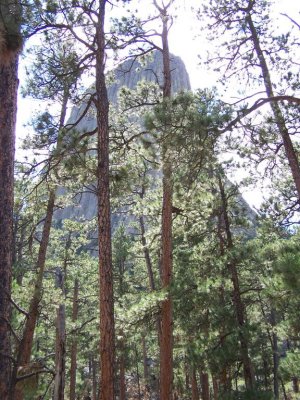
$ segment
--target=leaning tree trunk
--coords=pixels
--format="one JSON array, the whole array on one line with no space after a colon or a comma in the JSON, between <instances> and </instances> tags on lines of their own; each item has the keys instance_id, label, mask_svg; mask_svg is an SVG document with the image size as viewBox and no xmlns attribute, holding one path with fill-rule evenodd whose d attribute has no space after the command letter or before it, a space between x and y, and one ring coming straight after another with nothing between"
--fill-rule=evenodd
<instances>
[{"instance_id":1,"label":"leaning tree trunk","mask_svg":"<svg viewBox=\"0 0 300 400\"><path fill-rule=\"evenodd\" d=\"M277 102L271 102L270 105L274 116L274 120L282 139L285 152L291 171L292 175L296 188L299 201L300 199L300 168L298 158L296 153L290 136L288 130L286 126L284 117L280 107ZM273 87L270 74L267 63L262 50L260 43L259 37L250 13L245 18L251 33L252 42L259 61L259 65L261 70L266 91L268 98L274 97Z\"/></svg>"},{"instance_id":2,"label":"leaning tree trunk","mask_svg":"<svg viewBox=\"0 0 300 400\"><path fill-rule=\"evenodd\" d=\"M20 14L19 3L15 0L2 0L0 6L0 289L2 294L0 297L0 399L7 400L9 396L11 377L10 321L10 312L11 278L12 270L13 226L14 154L15 150L15 135L17 104L18 74L18 55L21 43L20 28Z\"/></svg>"},{"instance_id":3,"label":"leaning tree trunk","mask_svg":"<svg viewBox=\"0 0 300 400\"><path fill-rule=\"evenodd\" d=\"M113 289L112 258L111 236L109 172L109 131L108 122L109 106L104 72L105 64L105 36L104 32L105 10L106 0L100 0L99 5L98 26L97 24L96 37L97 50L96 57L96 93L97 97L95 102L97 111L98 141L98 168L97 172L98 186L97 192L98 200L98 227L99 261L100 297L100 372L101 376L100 383L100 400L115 400L114 380L115 366L114 310Z\"/></svg>"}]
</instances>

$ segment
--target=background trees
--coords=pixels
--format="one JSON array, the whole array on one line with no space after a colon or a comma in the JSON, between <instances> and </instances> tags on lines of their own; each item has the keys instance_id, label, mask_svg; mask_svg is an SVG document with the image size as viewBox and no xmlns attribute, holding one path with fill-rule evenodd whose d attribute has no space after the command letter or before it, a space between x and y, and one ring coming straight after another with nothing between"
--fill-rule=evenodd
<instances>
[{"instance_id":1,"label":"background trees","mask_svg":"<svg viewBox=\"0 0 300 400\"><path fill-rule=\"evenodd\" d=\"M297 175L298 91L294 52L298 42L292 32L278 36L269 31L271 18L266 2L224 2L209 2L198 14L211 16L203 22L213 35L224 38L226 42L209 65L220 69L220 78L228 84L239 77L239 91L230 89L244 100L228 106L216 89L175 92L179 65L168 51L167 33L175 19L177 2L149 2L149 15L134 11L139 2L123 2L122 15L114 14L117 5L103 1L87 3L34 3L31 14L39 17L29 30L42 32L43 41L30 49L37 62L31 65L26 94L41 100L55 100L55 106L43 111L32 124L36 135L26 143L35 149L35 159L28 159L17 168L14 235L10 248L14 260L13 307L9 328L13 341L5 343L15 367L10 397L15 386L19 398L112 398L171 398L184 399L287 398L298 392L298 286ZM257 212L252 211L240 195L241 186L232 184L227 178L240 165L251 172L252 184L260 175L254 169L258 164L268 177L271 196ZM21 362L26 326L34 318L34 326L30 331L30 350ZM143 68L154 80L137 83ZM68 106L71 102L77 105L67 123ZM97 222L91 210L96 198L98 203ZM107 73L114 56L118 69ZM126 82L130 78L129 87L118 88L118 81ZM65 327L60 337L55 333L60 325ZM227 160L230 152L236 153L234 162ZM163 34L158 33L159 18ZM35 301L35 313L29 305Z\"/></svg>"}]
</instances>

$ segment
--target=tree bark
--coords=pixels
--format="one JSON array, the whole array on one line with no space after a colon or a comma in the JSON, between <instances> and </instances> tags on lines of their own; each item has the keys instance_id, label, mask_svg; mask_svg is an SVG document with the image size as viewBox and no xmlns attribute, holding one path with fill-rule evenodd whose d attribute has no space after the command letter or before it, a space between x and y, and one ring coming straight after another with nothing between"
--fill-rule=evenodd
<instances>
[{"instance_id":1,"label":"tree bark","mask_svg":"<svg viewBox=\"0 0 300 400\"><path fill-rule=\"evenodd\" d=\"M238 332L240 343L240 347L244 373L245 385L248 390L253 390L255 386L255 381L253 369L249 354L248 343L243 331L246 322L245 309L241 296L239 279L235 260L231 260L228 264L228 268L230 272L233 286L233 300L238 327ZM234 248L229 219L228 212L227 200L224 187L221 176L219 174L219 185L222 207L222 214L225 234L226 236L227 247L230 251Z\"/></svg>"},{"instance_id":2,"label":"tree bark","mask_svg":"<svg viewBox=\"0 0 300 400\"><path fill-rule=\"evenodd\" d=\"M201 388L201 392L202 400L208 400L210 399L209 384L209 377L207 373L203 371L200 371Z\"/></svg>"},{"instance_id":3,"label":"tree bark","mask_svg":"<svg viewBox=\"0 0 300 400\"><path fill-rule=\"evenodd\" d=\"M163 289L169 290L172 278L172 200L173 193L172 176L172 170L169 147L166 142L167 140L168 127L166 126L163 135L162 155L163 171L163 193L162 216L162 233L161 240L162 244L161 253L161 283ZM172 400L173 372L173 308L171 295L168 293L167 298L162 302L161 309L160 349L160 398L166 400ZM168 14L168 8L172 2L162 8L155 4L160 13L163 27L162 36L163 76L164 76L163 89L163 96L166 100L171 97L171 81L170 58L168 42L169 19Z\"/></svg>"},{"instance_id":4,"label":"tree bark","mask_svg":"<svg viewBox=\"0 0 300 400\"><path fill-rule=\"evenodd\" d=\"M64 400L65 375L65 353L66 355L65 346L65 306L61 304L57 310L57 316L56 339L56 343L55 366L55 370L56 372L54 382L54 393L53 400Z\"/></svg>"},{"instance_id":5,"label":"tree bark","mask_svg":"<svg viewBox=\"0 0 300 400\"><path fill-rule=\"evenodd\" d=\"M291 171L292 175L295 185L299 201L300 199L300 170L298 158L296 153L291 139L287 128L285 122L284 117L278 102L271 102L270 105L274 116L274 120L282 139L285 152ZM257 55L259 62L260 69L261 69L265 87L268 98L274 97L273 87L269 70L264 54L260 45L260 40L251 15L250 11L246 17L246 21L250 30L251 36L255 51Z\"/></svg>"},{"instance_id":6,"label":"tree bark","mask_svg":"<svg viewBox=\"0 0 300 400\"><path fill-rule=\"evenodd\" d=\"M70 400L76 400L76 382L77 360L77 336L76 332L75 332L72 337L71 350L71 354L70 377ZM78 280L76 277L74 284L73 302L72 311L72 322L76 322L78 318L78 297L79 287Z\"/></svg>"},{"instance_id":7,"label":"tree bark","mask_svg":"<svg viewBox=\"0 0 300 400\"><path fill-rule=\"evenodd\" d=\"M38 273L35 284L34 292L30 303L29 310L24 329L21 341L19 346L17 358L17 363L14 369L12 380L11 399L16 400L22 400L23 396L22 389L16 388L15 387L17 379L17 369L24 366L30 362L33 341L36 324L39 312L39 306L42 295L44 271L45 266L46 254L48 246L54 208L55 196L55 192L51 191L49 196L46 215L41 240L36 268Z\"/></svg>"},{"instance_id":8,"label":"tree bark","mask_svg":"<svg viewBox=\"0 0 300 400\"><path fill-rule=\"evenodd\" d=\"M104 32L105 10L106 0L99 0L99 9L98 22L96 32L96 43L97 47L96 58L96 107L97 115L98 157L98 168L97 172L98 186L97 190L98 204L98 234L99 252L100 306L100 372L101 376L100 383L100 400L115 400L115 395L114 382L115 368L114 364L115 360L114 313L113 285L112 262L111 233L110 191L109 184L109 131L108 122L109 106L104 72L105 64L105 36Z\"/></svg>"},{"instance_id":9,"label":"tree bark","mask_svg":"<svg viewBox=\"0 0 300 400\"><path fill-rule=\"evenodd\" d=\"M275 330L276 324L276 313L273 307L271 310L270 318L270 322L272 327L272 340L273 362L273 385L274 397L276 400L279 399L279 376L278 372L279 368L279 356L278 343L278 339L277 334Z\"/></svg>"},{"instance_id":10,"label":"tree bark","mask_svg":"<svg viewBox=\"0 0 300 400\"><path fill-rule=\"evenodd\" d=\"M192 368L191 379L192 398L192 400L199 400L199 393L197 379L196 372L195 368Z\"/></svg>"},{"instance_id":11,"label":"tree bark","mask_svg":"<svg viewBox=\"0 0 300 400\"><path fill-rule=\"evenodd\" d=\"M17 99L18 77L18 56L16 55L8 65L1 65L0 59L0 222L0 278L2 295L0 297L0 398L4 400L8 399L11 375L10 330L9 320L10 320L10 306L12 259L13 235L13 216L14 164L16 115Z\"/></svg>"}]
</instances>

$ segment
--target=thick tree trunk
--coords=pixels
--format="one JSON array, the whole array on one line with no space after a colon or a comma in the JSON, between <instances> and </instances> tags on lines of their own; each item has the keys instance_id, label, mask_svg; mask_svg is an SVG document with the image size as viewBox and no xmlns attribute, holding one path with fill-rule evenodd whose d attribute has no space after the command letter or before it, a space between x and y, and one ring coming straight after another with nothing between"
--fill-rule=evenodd
<instances>
[{"instance_id":1,"label":"thick tree trunk","mask_svg":"<svg viewBox=\"0 0 300 400\"><path fill-rule=\"evenodd\" d=\"M276 102L271 102L270 105L274 116L274 120L282 139L285 152L291 171L292 175L298 195L298 199L300 200L300 170L299 161L287 128L285 122L283 114L278 103ZM250 30L252 39L262 73L263 78L267 96L270 98L274 97L273 87L270 74L266 60L264 54L260 45L260 40L250 13L246 16L246 21Z\"/></svg>"},{"instance_id":2,"label":"thick tree trunk","mask_svg":"<svg viewBox=\"0 0 300 400\"><path fill-rule=\"evenodd\" d=\"M65 375L65 357L66 353L65 348L65 306L60 304L57 310L57 316L56 339L55 371L56 371L54 382L54 393L53 400L64 400Z\"/></svg>"},{"instance_id":3,"label":"thick tree trunk","mask_svg":"<svg viewBox=\"0 0 300 400\"><path fill-rule=\"evenodd\" d=\"M201 390L201 394L202 400L210 400L209 382L209 378L208 373L204 372L205 371L200 371Z\"/></svg>"},{"instance_id":4,"label":"thick tree trunk","mask_svg":"<svg viewBox=\"0 0 300 400\"><path fill-rule=\"evenodd\" d=\"M14 55L5 65L0 62L0 289L2 294L0 297L0 398L4 400L8 400L11 375L10 332L10 306L11 284L12 262L13 232L13 211L14 169L15 137L15 130L17 106L18 72L18 56Z\"/></svg>"},{"instance_id":5,"label":"thick tree trunk","mask_svg":"<svg viewBox=\"0 0 300 400\"><path fill-rule=\"evenodd\" d=\"M246 321L244 304L241 297L239 279L236 264L234 260L233 260L228 263L228 268L230 272L231 276L231 280L233 285L233 300L238 327L238 332L240 343L240 348L243 365L244 377L245 381L245 385L248 390L253 390L255 386L255 381L253 369L251 361L249 355L248 342L243 331ZM233 249L233 241L230 227L230 223L228 215L227 200L224 187L221 176L219 176L219 188L221 197L222 207L222 214L225 233L226 237L227 247L229 250Z\"/></svg>"},{"instance_id":6,"label":"thick tree trunk","mask_svg":"<svg viewBox=\"0 0 300 400\"><path fill-rule=\"evenodd\" d=\"M100 382L100 400L115 400L114 380L115 370L114 364L115 356L114 313L113 284L112 263L111 232L110 192L109 183L109 131L108 122L109 106L104 72L105 62L105 36L104 32L105 10L106 0L99 0L99 14L96 35L97 52L96 55L96 93L97 97L96 102L98 134L98 169L97 173L98 185L97 191L98 201L98 227L99 261L100 297L100 370L101 377Z\"/></svg>"},{"instance_id":7,"label":"thick tree trunk","mask_svg":"<svg viewBox=\"0 0 300 400\"><path fill-rule=\"evenodd\" d=\"M70 377L70 400L76 400L76 382L77 360L77 336L76 331L72 336L71 350L71 354ZM72 321L73 323L77 321L78 317L78 297L79 287L78 280L76 277L74 284L73 302L72 311Z\"/></svg>"}]
</instances>

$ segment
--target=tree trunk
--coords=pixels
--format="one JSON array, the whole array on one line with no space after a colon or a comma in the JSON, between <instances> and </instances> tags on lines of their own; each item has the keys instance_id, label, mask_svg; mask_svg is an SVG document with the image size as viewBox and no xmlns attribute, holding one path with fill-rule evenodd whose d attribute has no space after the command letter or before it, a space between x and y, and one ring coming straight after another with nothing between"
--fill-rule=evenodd
<instances>
[{"instance_id":1,"label":"tree trunk","mask_svg":"<svg viewBox=\"0 0 300 400\"><path fill-rule=\"evenodd\" d=\"M119 400L126 400L126 391L125 372L125 358L124 347L124 343L121 343L121 347L120 351L121 351L119 363L120 363L120 367L119 386Z\"/></svg>"},{"instance_id":2,"label":"tree trunk","mask_svg":"<svg viewBox=\"0 0 300 400\"><path fill-rule=\"evenodd\" d=\"M92 363L92 371L93 369L92 376L92 398L93 400L97 400L97 375L96 362L93 358Z\"/></svg>"},{"instance_id":3,"label":"tree trunk","mask_svg":"<svg viewBox=\"0 0 300 400\"><path fill-rule=\"evenodd\" d=\"M142 336L142 342L143 360L144 376L144 380L146 384L149 384L149 369L147 361L147 352L146 337L144 333Z\"/></svg>"},{"instance_id":4,"label":"tree trunk","mask_svg":"<svg viewBox=\"0 0 300 400\"><path fill-rule=\"evenodd\" d=\"M11 378L10 325L10 306L11 284L12 262L13 234L14 168L15 138L15 132L17 105L18 75L18 54L13 54L4 62L4 55L0 48L0 222L0 289L2 294L0 297L0 398L4 400L8 400ZM4 10L5 5L1 5L1 17L5 18L5 12L9 13L11 10ZM13 6L13 0L10 4Z\"/></svg>"},{"instance_id":5,"label":"tree trunk","mask_svg":"<svg viewBox=\"0 0 300 400\"><path fill-rule=\"evenodd\" d=\"M162 211L161 264L161 274L162 288L166 290L170 288L172 277L172 192L172 170L169 147L166 142L167 140L168 127L166 125L163 135L162 155L163 171L163 200ZM173 372L173 320L172 311L173 307L170 293L168 293L167 298L162 302L161 309L160 349L160 398L166 400L172 400ZM160 13L163 27L162 36L163 76L164 74L163 93L164 100L170 98L171 94L171 82L170 59L168 40L169 20L167 12L171 2L165 7L161 8L155 3Z\"/></svg>"},{"instance_id":6,"label":"tree trunk","mask_svg":"<svg viewBox=\"0 0 300 400\"><path fill-rule=\"evenodd\" d=\"M218 386L218 382L216 377L214 375L212 378L213 388L213 392L214 400L218 400L218 396L219 398L218 393L219 391Z\"/></svg>"},{"instance_id":7,"label":"tree trunk","mask_svg":"<svg viewBox=\"0 0 300 400\"><path fill-rule=\"evenodd\" d=\"M292 380L293 392L295 393L299 393L299 379L297 377L293 377Z\"/></svg>"},{"instance_id":8,"label":"tree trunk","mask_svg":"<svg viewBox=\"0 0 300 400\"><path fill-rule=\"evenodd\" d=\"M77 360L77 333L75 332L72 336L71 350L71 354L70 377L70 400L76 400L76 382ZM74 284L73 304L72 311L72 322L76 322L78 318L78 297L79 287L78 280L76 277Z\"/></svg>"},{"instance_id":9,"label":"tree trunk","mask_svg":"<svg viewBox=\"0 0 300 400\"><path fill-rule=\"evenodd\" d=\"M98 185L97 189L98 205L98 232L99 254L100 318L100 372L101 376L100 383L100 400L115 400L114 377L115 344L114 325L114 310L113 287L112 260L111 235L110 189L109 186L109 131L108 122L109 106L104 72L105 64L105 36L104 32L105 10L106 0L99 0L99 8L98 23L96 33L96 43L97 47L96 58L96 93L97 97L95 102L97 111L98 141L98 168L97 173Z\"/></svg>"},{"instance_id":10,"label":"tree trunk","mask_svg":"<svg viewBox=\"0 0 300 400\"><path fill-rule=\"evenodd\" d=\"M251 361L249 355L248 342L243 331L246 321L244 304L241 297L239 279L235 260L231 260L228 264L228 268L230 272L231 276L231 280L233 285L233 300L238 327L238 332L240 343L241 356L242 358L244 375L245 383L247 390L253 390L255 386L255 381L253 369ZM234 248L232 236L230 227L230 223L228 215L228 211L227 200L223 183L220 174L219 176L219 188L221 197L222 207L222 214L225 233L226 237L227 247L230 251Z\"/></svg>"},{"instance_id":11,"label":"tree trunk","mask_svg":"<svg viewBox=\"0 0 300 400\"><path fill-rule=\"evenodd\" d=\"M274 397L276 400L279 399L279 377L278 373L279 365L279 356L278 343L278 339L277 334L275 330L276 326L276 313L274 309L272 307L270 317L270 321L272 328L272 336L273 364L273 379Z\"/></svg>"},{"instance_id":12,"label":"tree trunk","mask_svg":"<svg viewBox=\"0 0 300 400\"><path fill-rule=\"evenodd\" d=\"M65 375L65 357L66 353L65 348L65 306L60 304L57 310L57 316L56 339L55 371L56 371L54 382L54 393L53 400L64 400Z\"/></svg>"},{"instance_id":13,"label":"tree trunk","mask_svg":"<svg viewBox=\"0 0 300 400\"><path fill-rule=\"evenodd\" d=\"M200 371L201 390L201 392L202 400L210 400L209 382L209 377L207 373L203 371Z\"/></svg>"},{"instance_id":14,"label":"tree trunk","mask_svg":"<svg viewBox=\"0 0 300 400\"><path fill-rule=\"evenodd\" d=\"M14 395L14 386L16 385L17 375L17 369L30 363L34 334L39 311L39 306L42 296L44 270L47 250L49 241L50 233L54 208L55 192L51 191L49 196L46 215L41 240L36 268L38 273L35 284L34 292L30 303L29 310L20 344L18 350L17 363L14 369L12 381L12 393L11 395L13 400L22 400L23 396L22 389L16 388L16 391Z\"/></svg>"},{"instance_id":15,"label":"tree trunk","mask_svg":"<svg viewBox=\"0 0 300 400\"><path fill-rule=\"evenodd\" d=\"M270 105L274 116L274 120L282 139L285 152L291 171L292 175L295 185L299 201L300 199L300 170L298 158L296 153L287 128L285 122L283 114L278 103L276 102L271 102ZM266 91L267 97L270 98L274 97L273 87L270 74L267 63L260 45L260 41L253 21L250 13L247 14L246 21L251 32L251 36L258 59L262 74Z\"/></svg>"},{"instance_id":16,"label":"tree trunk","mask_svg":"<svg viewBox=\"0 0 300 400\"><path fill-rule=\"evenodd\" d=\"M195 368L192 368L191 381L192 396L192 400L199 400L199 393L197 379Z\"/></svg>"}]
</instances>

